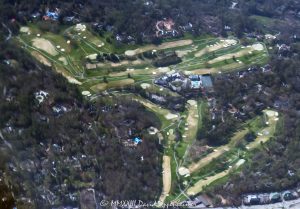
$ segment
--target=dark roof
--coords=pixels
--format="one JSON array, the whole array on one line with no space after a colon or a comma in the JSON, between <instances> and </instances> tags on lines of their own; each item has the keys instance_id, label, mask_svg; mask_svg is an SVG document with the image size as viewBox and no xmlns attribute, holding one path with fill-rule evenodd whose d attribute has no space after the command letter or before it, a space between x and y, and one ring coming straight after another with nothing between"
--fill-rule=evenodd
<instances>
[{"instance_id":1,"label":"dark roof","mask_svg":"<svg viewBox=\"0 0 300 209\"><path fill-rule=\"evenodd\" d=\"M209 87L209 88L213 87L211 76L207 75L203 75L201 79L202 81L203 86L205 87Z\"/></svg>"}]
</instances>

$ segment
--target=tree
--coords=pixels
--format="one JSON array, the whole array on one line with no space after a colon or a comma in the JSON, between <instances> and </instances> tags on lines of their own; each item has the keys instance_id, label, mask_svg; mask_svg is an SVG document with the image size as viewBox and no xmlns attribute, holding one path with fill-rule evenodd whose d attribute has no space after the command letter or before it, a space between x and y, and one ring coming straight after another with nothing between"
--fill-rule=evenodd
<instances>
[{"instance_id":1,"label":"tree","mask_svg":"<svg viewBox=\"0 0 300 209\"><path fill-rule=\"evenodd\" d=\"M103 82L108 83L108 80L106 76L103 77Z\"/></svg>"}]
</instances>

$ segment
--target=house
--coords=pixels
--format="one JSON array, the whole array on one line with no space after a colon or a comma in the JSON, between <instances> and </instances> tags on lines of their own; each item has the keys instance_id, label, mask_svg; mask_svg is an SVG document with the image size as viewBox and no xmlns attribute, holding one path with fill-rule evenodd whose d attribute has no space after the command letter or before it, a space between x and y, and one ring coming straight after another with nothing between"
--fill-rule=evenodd
<instances>
[{"instance_id":1,"label":"house","mask_svg":"<svg viewBox=\"0 0 300 209\"><path fill-rule=\"evenodd\" d=\"M38 100L39 104L43 102L48 96L49 94L47 92L43 91L38 91L40 92L37 92L33 95L35 95L35 99Z\"/></svg>"},{"instance_id":2,"label":"house","mask_svg":"<svg viewBox=\"0 0 300 209\"><path fill-rule=\"evenodd\" d=\"M202 84L203 83L199 80L200 81L192 80L191 83L191 89L200 89Z\"/></svg>"},{"instance_id":3,"label":"house","mask_svg":"<svg viewBox=\"0 0 300 209\"><path fill-rule=\"evenodd\" d=\"M261 203L261 201L259 197L257 196L259 195L248 195L244 197L244 204L247 205L257 205Z\"/></svg>"},{"instance_id":4,"label":"house","mask_svg":"<svg viewBox=\"0 0 300 209\"><path fill-rule=\"evenodd\" d=\"M59 116L63 114L68 111L68 109L62 105L56 105L52 107L52 109L54 113L55 116Z\"/></svg>"},{"instance_id":5,"label":"house","mask_svg":"<svg viewBox=\"0 0 300 209\"><path fill-rule=\"evenodd\" d=\"M281 202L282 201L280 193L276 192L275 193L271 193L269 197L270 201L273 203Z\"/></svg>"},{"instance_id":6,"label":"house","mask_svg":"<svg viewBox=\"0 0 300 209\"><path fill-rule=\"evenodd\" d=\"M294 194L290 191L286 191L282 193L282 196L285 201L293 200L297 198L297 195Z\"/></svg>"},{"instance_id":7,"label":"house","mask_svg":"<svg viewBox=\"0 0 300 209\"><path fill-rule=\"evenodd\" d=\"M213 85L212 80L210 75L202 75L201 78L203 87L206 89L212 89L213 87Z\"/></svg>"},{"instance_id":8,"label":"house","mask_svg":"<svg viewBox=\"0 0 300 209\"><path fill-rule=\"evenodd\" d=\"M46 11L45 15L43 17L44 20L50 20L57 21L59 17L59 15L60 11L57 7L54 12L53 10L53 12L48 9Z\"/></svg>"}]
</instances>

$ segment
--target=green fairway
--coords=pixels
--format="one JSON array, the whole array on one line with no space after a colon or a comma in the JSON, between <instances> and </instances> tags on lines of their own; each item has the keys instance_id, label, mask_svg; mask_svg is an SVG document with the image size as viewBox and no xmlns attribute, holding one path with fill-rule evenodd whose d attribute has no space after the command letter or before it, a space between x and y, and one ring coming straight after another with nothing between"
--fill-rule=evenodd
<instances>
[{"instance_id":1,"label":"green fairway","mask_svg":"<svg viewBox=\"0 0 300 209\"><path fill-rule=\"evenodd\" d=\"M237 70L255 64L264 64L268 59L268 54L264 45L259 43L255 43L251 46L244 46L240 45L239 41L233 37L226 39L204 36L197 38L187 35L184 39L167 41L158 46L152 45L147 45L141 46L120 44L113 41L110 43L107 42L108 33L102 37L92 31L88 25L79 30L76 26L66 27L61 27L60 33L42 32L35 24L28 24L29 33L21 33L18 38L19 43L24 46L29 51L38 53L47 59L51 63L59 68L59 72L66 76L70 80L74 79L83 84L82 89L97 93L110 88L121 87L148 79L152 79L158 75L167 72L175 67L183 72L204 74L209 73L227 72ZM154 50L161 53L171 53L175 52L183 61L176 66L172 66L167 70L162 70L153 66L152 61L140 55L141 53ZM88 57L112 53L123 60L116 62L107 61L103 62L95 60L91 62L87 62ZM127 78L130 73L134 82L128 82ZM109 84L110 81L119 81L118 86L114 83ZM104 78L108 80L108 84L104 82ZM52 46L52 52L48 51ZM33 45L36 40L40 41ZM236 57L237 61L231 58ZM46 47L46 50L40 47Z\"/></svg>"}]
</instances>

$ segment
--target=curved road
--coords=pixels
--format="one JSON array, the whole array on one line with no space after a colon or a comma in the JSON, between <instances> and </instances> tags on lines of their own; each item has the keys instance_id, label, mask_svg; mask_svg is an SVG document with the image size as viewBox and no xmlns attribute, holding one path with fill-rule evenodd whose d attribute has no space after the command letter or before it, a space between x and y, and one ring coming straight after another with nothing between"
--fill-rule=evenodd
<instances>
[{"instance_id":1,"label":"curved road","mask_svg":"<svg viewBox=\"0 0 300 209\"><path fill-rule=\"evenodd\" d=\"M8 33L8 35L5 40L5 41L9 41L10 40L12 36L12 32L7 26L7 25L2 22L2 26L7 29Z\"/></svg>"}]
</instances>

